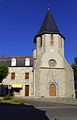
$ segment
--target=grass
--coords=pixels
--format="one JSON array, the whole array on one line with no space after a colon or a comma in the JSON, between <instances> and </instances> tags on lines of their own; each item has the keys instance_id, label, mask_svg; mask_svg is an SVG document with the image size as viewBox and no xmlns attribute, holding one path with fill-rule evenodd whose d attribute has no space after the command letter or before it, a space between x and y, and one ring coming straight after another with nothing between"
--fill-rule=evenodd
<instances>
[{"instance_id":1,"label":"grass","mask_svg":"<svg viewBox=\"0 0 77 120\"><path fill-rule=\"evenodd\" d=\"M1 100L0 103L4 103L15 104L24 104L25 101L24 100L16 99L11 99L9 100Z\"/></svg>"}]
</instances>

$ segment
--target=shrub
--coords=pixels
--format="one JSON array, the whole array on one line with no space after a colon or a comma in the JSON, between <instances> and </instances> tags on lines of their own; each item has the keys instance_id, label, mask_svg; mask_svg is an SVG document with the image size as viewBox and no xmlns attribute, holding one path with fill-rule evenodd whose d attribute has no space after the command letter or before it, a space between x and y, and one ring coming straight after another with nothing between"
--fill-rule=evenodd
<instances>
[{"instance_id":1,"label":"shrub","mask_svg":"<svg viewBox=\"0 0 77 120\"><path fill-rule=\"evenodd\" d=\"M6 97L5 95L3 99L6 100L11 100L12 98L12 96L8 95L6 95Z\"/></svg>"}]
</instances>

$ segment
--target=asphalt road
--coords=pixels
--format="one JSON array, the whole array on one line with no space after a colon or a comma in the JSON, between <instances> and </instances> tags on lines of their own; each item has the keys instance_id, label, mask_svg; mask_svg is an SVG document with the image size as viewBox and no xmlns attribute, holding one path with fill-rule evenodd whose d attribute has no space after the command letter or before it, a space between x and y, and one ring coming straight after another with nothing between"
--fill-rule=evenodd
<instances>
[{"instance_id":1,"label":"asphalt road","mask_svg":"<svg viewBox=\"0 0 77 120\"><path fill-rule=\"evenodd\" d=\"M26 100L25 104L16 105L12 104L1 104L0 102L0 120L77 120L77 106L69 105L53 103L46 102L32 101Z\"/></svg>"},{"instance_id":2,"label":"asphalt road","mask_svg":"<svg viewBox=\"0 0 77 120\"><path fill-rule=\"evenodd\" d=\"M26 105L22 104L18 105L12 104L0 104L0 120L49 120L45 113L45 111L40 110L36 108L32 105Z\"/></svg>"},{"instance_id":3,"label":"asphalt road","mask_svg":"<svg viewBox=\"0 0 77 120\"><path fill-rule=\"evenodd\" d=\"M45 102L31 101L27 101L26 105L27 104L32 105L36 108L40 110L45 111L45 115L47 116L49 120L77 120L77 106L73 105L62 104L58 103L53 103Z\"/></svg>"}]
</instances>

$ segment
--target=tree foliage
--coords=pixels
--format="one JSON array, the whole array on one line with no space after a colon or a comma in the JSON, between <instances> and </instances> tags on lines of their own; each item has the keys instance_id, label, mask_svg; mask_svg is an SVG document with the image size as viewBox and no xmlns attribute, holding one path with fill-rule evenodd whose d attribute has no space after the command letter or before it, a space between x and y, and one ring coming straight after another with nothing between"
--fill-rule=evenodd
<instances>
[{"instance_id":1,"label":"tree foliage","mask_svg":"<svg viewBox=\"0 0 77 120\"><path fill-rule=\"evenodd\" d=\"M74 79L76 83L77 81L77 57L74 58L74 63L71 65L74 71Z\"/></svg>"},{"instance_id":2,"label":"tree foliage","mask_svg":"<svg viewBox=\"0 0 77 120\"><path fill-rule=\"evenodd\" d=\"M1 83L3 79L7 77L8 73L8 66L4 64L0 64L0 83Z\"/></svg>"}]
</instances>

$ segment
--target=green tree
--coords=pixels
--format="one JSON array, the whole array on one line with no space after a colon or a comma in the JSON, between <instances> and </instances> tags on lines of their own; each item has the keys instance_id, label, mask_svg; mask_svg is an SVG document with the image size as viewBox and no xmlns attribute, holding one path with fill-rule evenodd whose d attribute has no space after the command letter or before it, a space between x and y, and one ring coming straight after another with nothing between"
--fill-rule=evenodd
<instances>
[{"instance_id":1,"label":"green tree","mask_svg":"<svg viewBox=\"0 0 77 120\"><path fill-rule=\"evenodd\" d=\"M3 80L3 79L7 77L8 73L9 69L8 71L8 66L4 64L0 64L0 84Z\"/></svg>"}]
</instances>

